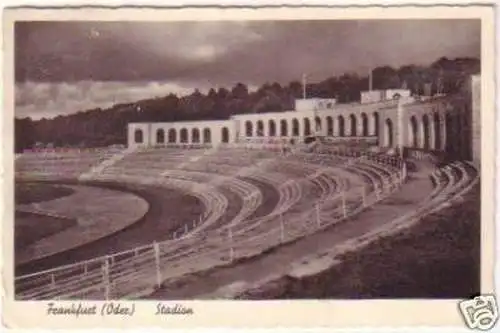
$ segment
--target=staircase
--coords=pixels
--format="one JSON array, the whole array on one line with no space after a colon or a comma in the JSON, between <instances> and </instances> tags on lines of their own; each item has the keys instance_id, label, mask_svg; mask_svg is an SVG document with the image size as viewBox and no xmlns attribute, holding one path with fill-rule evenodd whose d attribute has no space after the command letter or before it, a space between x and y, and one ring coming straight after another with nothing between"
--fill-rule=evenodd
<instances>
[{"instance_id":1,"label":"staircase","mask_svg":"<svg viewBox=\"0 0 500 333\"><path fill-rule=\"evenodd\" d=\"M213 154L218 150L217 147L212 147L212 148L204 150L202 154L196 155L191 157L179 164L175 167L175 170L181 170L191 163L194 163L202 159L203 157L208 156ZM170 169L166 169L161 175L163 176L167 176L169 175L171 170Z\"/></svg>"},{"instance_id":2,"label":"staircase","mask_svg":"<svg viewBox=\"0 0 500 333\"><path fill-rule=\"evenodd\" d=\"M103 161L99 164L93 167L87 172L80 174L78 178L81 181L85 180L89 180L96 176L100 174L107 168L112 166L116 163L135 151L135 148L131 147L133 148L128 148L117 153L113 155L109 158Z\"/></svg>"}]
</instances>

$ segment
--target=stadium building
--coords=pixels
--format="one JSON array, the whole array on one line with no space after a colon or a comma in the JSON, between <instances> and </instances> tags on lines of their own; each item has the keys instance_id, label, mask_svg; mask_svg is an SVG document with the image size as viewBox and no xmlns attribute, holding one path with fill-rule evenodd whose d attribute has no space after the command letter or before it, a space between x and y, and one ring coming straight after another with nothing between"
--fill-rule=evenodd
<instances>
[{"instance_id":1,"label":"stadium building","mask_svg":"<svg viewBox=\"0 0 500 333\"><path fill-rule=\"evenodd\" d=\"M362 92L360 103L340 104L334 99L299 99L295 101L295 110L288 111L253 114L237 114L226 120L157 123L128 123L128 146L132 148L176 145L213 147L225 144L267 144L276 145L308 143L311 139L318 138L335 142L349 141L364 142L385 148L402 147L450 154L460 159L480 161L480 76L473 76L461 93L451 96L440 94L432 96L412 96L408 89L372 90Z\"/></svg>"}]
</instances>

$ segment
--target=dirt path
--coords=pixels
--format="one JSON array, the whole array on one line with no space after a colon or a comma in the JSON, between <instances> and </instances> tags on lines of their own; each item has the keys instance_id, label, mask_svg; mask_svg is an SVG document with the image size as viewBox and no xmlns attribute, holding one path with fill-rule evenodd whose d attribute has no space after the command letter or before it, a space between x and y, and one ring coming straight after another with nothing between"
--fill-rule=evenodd
<instances>
[{"instance_id":1,"label":"dirt path","mask_svg":"<svg viewBox=\"0 0 500 333\"><path fill-rule=\"evenodd\" d=\"M245 289L245 285L253 285L260 281L274 279L291 271L294 263L300 262L302 258L331 247L332 243L339 244L349 239L363 235L374 228L379 227L408 211L417 203L425 198L432 190L432 185L426 174L420 174L419 178L411 177L401 190L385 200L364 211L352 219L330 227L320 232L302 239L294 243L280 247L254 258L243 261L231 266L212 269L204 272L191 274L180 279L149 295L147 299L208 299L230 297L232 287Z\"/></svg>"},{"instance_id":2,"label":"dirt path","mask_svg":"<svg viewBox=\"0 0 500 333\"><path fill-rule=\"evenodd\" d=\"M47 236L25 246L16 253L16 259L19 264L48 257L97 240L126 228L141 219L149 209L149 204L143 198L131 193L90 186L74 185L66 185L74 192L69 195L46 201L28 204L20 204L16 206L16 210L29 213L33 213L69 219L76 219L78 224Z\"/></svg>"},{"instance_id":3,"label":"dirt path","mask_svg":"<svg viewBox=\"0 0 500 333\"><path fill-rule=\"evenodd\" d=\"M204 206L196 197L182 193L176 190L162 187L136 185L99 182L86 182L85 184L93 185L115 190L133 193L145 199L150 205L150 209L140 221L117 233L71 250L43 259L35 261L16 267L16 275L25 274L75 262L130 249L157 241L169 239L174 231L178 231L185 222L196 218L203 212ZM275 189L270 185L251 179L244 179L259 187L265 198L263 204L253 213L256 217L273 209L276 204L278 196ZM221 221L234 217L240 211L242 203L240 198L226 188L222 187L218 189L231 200L230 204ZM66 184L75 184L76 182L67 181Z\"/></svg>"},{"instance_id":4,"label":"dirt path","mask_svg":"<svg viewBox=\"0 0 500 333\"><path fill-rule=\"evenodd\" d=\"M203 205L197 198L176 191L158 187L129 185L109 183L92 182L87 184L133 193L145 199L150 205L149 211L137 222L118 232L85 245L53 256L16 267L16 275L25 274L79 261L120 251L151 243L155 240L160 241L166 239L190 216L198 216L203 210Z\"/></svg>"}]
</instances>

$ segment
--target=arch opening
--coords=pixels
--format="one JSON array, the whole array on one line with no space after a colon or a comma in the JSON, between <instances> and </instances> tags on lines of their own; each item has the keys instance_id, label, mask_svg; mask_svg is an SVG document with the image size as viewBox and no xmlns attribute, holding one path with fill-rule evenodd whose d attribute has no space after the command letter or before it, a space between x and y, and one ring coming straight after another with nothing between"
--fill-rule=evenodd
<instances>
[{"instance_id":1,"label":"arch opening","mask_svg":"<svg viewBox=\"0 0 500 333\"><path fill-rule=\"evenodd\" d=\"M357 120L355 116L355 115L352 114L349 116L350 120L350 136L357 136Z\"/></svg>"},{"instance_id":2,"label":"arch opening","mask_svg":"<svg viewBox=\"0 0 500 333\"><path fill-rule=\"evenodd\" d=\"M388 147L393 147L394 143L393 130L393 124L391 119L389 118L387 118L385 122L385 146Z\"/></svg>"},{"instance_id":3,"label":"arch opening","mask_svg":"<svg viewBox=\"0 0 500 333\"><path fill-rule=\"evenodd\" d=\"M247 137L252 137L253 135L253 123L251 121L247 120L245 123L245 132Z\"/></svg>"},{"instance_id":4,"label":"arch opening","mask_svg":"<svg viewBox=\"0 0 500 333\"><path fill-rule=\"evenodd\" d=\"M205 128L203 131L203 142L206 143L211 143L211 132L209 128Z\"/></svg>"},{"instance_id":5,"label":"arch opening","mask_svg":"<svg viewBox=\"0 0 500 333\"><path fill-rule=\"evenodd\" d=\"M228 143L229 141L229 131L227 127L223 127L221 131L222 137L222 142L224 143Z\"/></svg>"},{"instance_id":6,"label":"arch opening","mask_svg":"<svg viewBox=\"0 0 500 333\"><path fill-rule=\"evenodd\" d=\"M188 130L186 128L182 128L180 131L180 142L183 143L187 143L188 141Z\"/></svg>"},{"instance_id":7,"label":"arch opening","mask_svg":"<svg viewBox=\"0 0 500 333\"><path fill-rule=\"evenodd\" d=\"M418 148L418 141L419 143L418 136L418 124L417 120L415 116L413 116L410 118L410 122L409 124L410 128L409 133L409 139L410 147L417 148Z\"/></svg>"},{"instance_id":8,"label":"arch opening","mask_svg":"<svg viewBox=\"0 0 500 333\"><path fill-rule=\"evenodd\" d=\"M280 130L281 136L288 136L288 125L286 120L284 119L283 118L280 122Z\"/></svg>"},{"instance_id":9,"label":"arch opening","mask_svg":"<svg viewBox=\"0 0 500 333\"><path fill-rule=\"evenodd\" d=\"M342 116L338 116L339 135L340 137L344 137L345 135L345 124L344 117Z\"/></svg>"},{"instance_id":10,"label":"arch opening","mask_svg":"<svg viewBox=\"0 0 500 333\"><path fill-rule=\"evenodd\" d=\"M295 136L300 136L300 127L298 119L294 118L293 117L292 124L292 135Z\"/></svg>"},{"instance_id":11,"label":"arch opening","mask_svg":"<svg viewBox=\"0 0 500 333\"><path fill-rule=\"evenodd\" d=\"M134 132L134 139L135 143L143 143L144 139L143 136L143 131L140 129L136 129Z\"/></svg>"},{"instance_id":12,"label":"arch opening","mask_svg":"<svg viewBox=\"0 0 500 333\"><path fill-rule=\"evenodd\" d=\"M273 137L276 136L276 126L275 121L271 119L268 123L269 127L269 136Z\"/></svg>"},{"instance_id":13,"label":"arch opening","mask_svg":"<svg viewBox=\"0 0 500 333\"><path fill-rule=\"evenodd\" d=\"M168 134L168 142L171 143L175 143L177 139L177 137L176 130L172 128L173 129L169 129Z\"/></svg>"},{"instance_id":14,"label":"arch opening","mask_svg":"<svg viewBox=\"0 0 500 333\"><path fill-rule=\"evenodd\" d=\"M158 129L156 132L156 143L159 144L163 144L165 141L165 131L162 129Z\"/></svg>"},{"instance_id":15,"label":"arch opening","mask_svg":"<svg viewBox=\"0 0 500 333\"><path fill-rule=\"evenodd\" d=\"M316 116L315 119L315 130L316 132L320 132L322 129L322 119L318 116Z\"/></svg>"},{"instance_id":16,"label":"arch opening","mask_svg":"<svg viewBox=\"0 0 500 333\"><path fill-rule=\"evenodd\" d=\"M333 118L331 116L327 116L326 118L327 128L327 135L329 136L333 136L333 127L334 129Z\"/></svg>"},{"instance_id":17,"label":"arch opening","mask_svg":"<svg viewBox=\"0 0 500 333\"><path fill-rule=\"evenodd\" d=\"M258 137L262 137L264 134L264 124L262 120L259 120L257 123L257 135Z\"/></svg>"},{"instance_id":18,"label":"arch opening","mask_svg":"<svg viewBox=\"0 0 500 333\"><path fill-rule=\"evenodd\" d=\"M378 112L374 112L373 114L374 132L373 132L375 136L378 136L379 134L379 114Z\"/></svg>"},{"instance_id":19,"label":"arch opening","mask_svg":"<svg viewBox=\"0 0 500 333\"><path fill-rule=\"evenodd\" d=\"M192 143L199 143L200 141L200 133L198 128L193 128L192 131Z\"/></svg>"},{"instance_id":20,"label":"arch opening","mask_svg":"<svg viewBox=\"0 0 500 333\"><path fill-rule=\"evenodd\" d=\"M363 113L365 112L361 113L362 123L362 136L366 137L369 136L369 129L368 118L366 114L367 113Z\"/></svg>"},{"instance_id":21,"label":"arch opening","mask_svg":"<svg viewBox=\"0 0 500 333\"><path fill-rule=\"evenodd\" d=\"M309 118L304 118L304 136L308 136L311 135L311 126Z\"/></svg>"},{"instance_id":22,"label":"arch opening","mask_svg":"<svg viewBox=\"0 0 500 333\"><path fill-rule=\"evenodd\" d=\"M443 149L442 148L441 145L441 121L439 116L436 112L433 117L434 119L434 134L435 132L434 139L434 149L439 150Z\"/></svg>"},{"instance_id":23,"label":"arch opening","mask_svg":"<svg viewBox=\"0 0 500 333\"><path fill-rule=\"evenodd\" d=\"M423 131L423 148L426 150L430 149L430 130L429 119L427 115L428 114L424 114L422 119Z\"/></svg>"}]
</instances>

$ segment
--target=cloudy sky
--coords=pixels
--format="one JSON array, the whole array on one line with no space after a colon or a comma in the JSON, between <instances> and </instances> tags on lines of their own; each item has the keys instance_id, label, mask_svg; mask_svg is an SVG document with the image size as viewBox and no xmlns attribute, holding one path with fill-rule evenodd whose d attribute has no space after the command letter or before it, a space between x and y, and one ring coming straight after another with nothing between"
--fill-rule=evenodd
<instances>
[{"instance_id":1,"label":"cloudy sky","mask_svg":"<svg viewBox=\"0 0 500 333\"><path fill-rule=\"evenodd\" d=\"M16 115L20 117L30 116L35 119L71 113L95 107L106 107L118 102L131 102L139 99L165 95L171 92L181 95L191 93L195 87L205 92L211 87L230 87L239 81L254 87L266 82L278 82L285 84L292 80L300 79L302 73L307 73L310 81L317 81L349 71L366 73L369 68L381 65L399 66L409 64L427 64L444 55L451 58L467 56L480 57L480 20L387 20L351 21L180 22L28 22L15 24Z\"/></svg>"}]
</instances>

